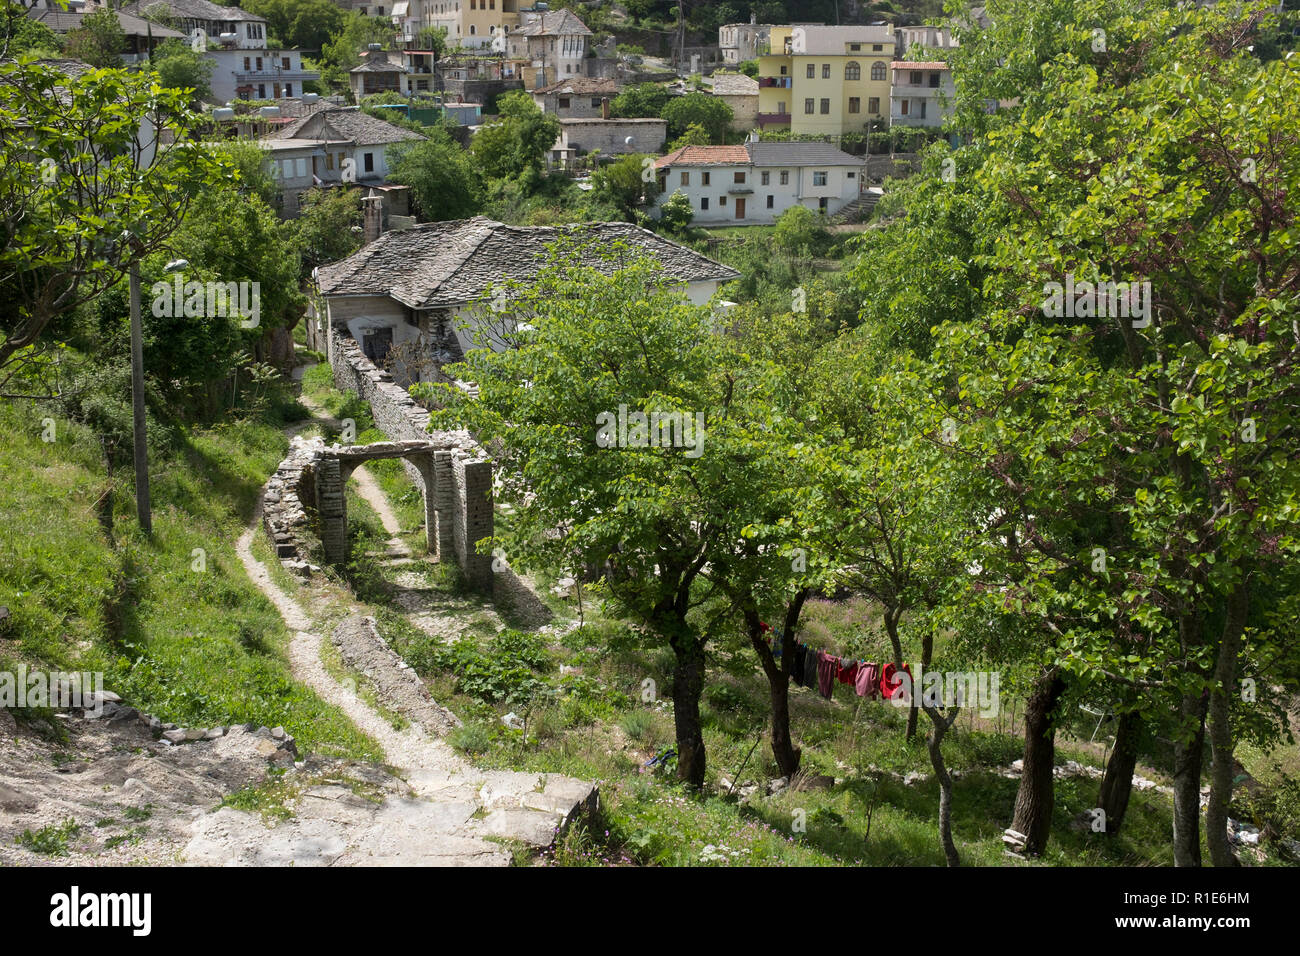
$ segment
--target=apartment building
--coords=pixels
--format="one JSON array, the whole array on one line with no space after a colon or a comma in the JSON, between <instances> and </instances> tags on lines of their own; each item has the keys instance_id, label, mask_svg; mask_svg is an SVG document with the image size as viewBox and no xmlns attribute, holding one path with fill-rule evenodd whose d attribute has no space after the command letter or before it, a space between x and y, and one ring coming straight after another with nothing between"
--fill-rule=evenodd
<instances>
[{"instance_id":1,"label":"apartment building","mask_svg":"<svg viewBox=\"0 0 1300 956\"><path fill-rule=\"evenodd\" d=\"M792 133L835 136L866 131L873 124L884 125L890 114L890 63L895 59L897 39L889 26L831 26L804 24L772 27L768 43L760 47L758 124L760 128L788 128Z\"/></svg>"},{"instance_id":2,"label":"apartment building","mask_svg":"<svg viewBox=\"0 0 1300 956\"><path fill-rule=\"evenodd\" d=\"M891 96L891 125L917 127L940 127L952 110L955 90L949 65L942 61L896 61L891 64L892 83Z\"/></svg>"},{"instance_id":3,"label":"apartment building","mask_svg":"<svg viewBox=\"0 0 1300 956\"><path fill-rule=\"evenodd\" d=\"M404 40L413 41L421 29L428 27L441 27L447 29L448 44L474 49L488 48L502 51L505 36L521 24L521 11L531 9L531 5L520 0L396 0L392 8L392 19L402 30Z\"/></svg>"}]
</instances>

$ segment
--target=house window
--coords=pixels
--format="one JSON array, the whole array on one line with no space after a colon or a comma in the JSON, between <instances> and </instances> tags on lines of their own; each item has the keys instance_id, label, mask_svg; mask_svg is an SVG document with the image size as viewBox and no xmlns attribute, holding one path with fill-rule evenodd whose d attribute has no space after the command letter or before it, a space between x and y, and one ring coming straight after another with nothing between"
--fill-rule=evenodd
<instances>
[{"instance_id":1,"label":"house window","mask_svg":"<svg viewBox=\"0 0 1300 956\"><path fill-rule=\"evenodd\" d=\"M709 200L706 196L701 199L701 205L700 207L702 211L709 209Z\"/></svg>"},{"instance_id":2,"label":"house window","mask_svg":"<svg viewBox=\"0 0 1300 956\"><path fill-rule=\"evenodd\" d=\"M770 184L770 171L763 171L761 174L761 185L766 186Z\"/></svg>"},{"instance_id":3,"label":"house window","mask_svg":"<svg viewBox=\"0 0 1300 956\"><path fill-rule=\"evenodd\" d=\"M785 77L788 73L788 66L782 65L780 68L780 75Z\"/></svg>"},{"instance_id":4,"label":"house window","mask_svg":"<svg viewBox=\"0 0 1300 956\"><path fill-rule=\"evenodd\" d=\"M811 79L815 78L815 64L809 63L806 67L806 78Z\"/></svg>"},{"instance_id":5,"label":"house window","mask_svg":"<svg viewBox=\"0 0 1300 956\"><path fill-rule=\"evenodd\" d=\"M831 64L827 63L822 65L822 79L831 79Z\"/></svg>"},{"instance_id":6,"label":"house window","mask_svg":"<svg viewBox=\"0 0 1300 956\"><path fill-rule=\"evenodd\" d=\"M766 208L770 209L774 208L774 196L769 194L766 198Z\"/></svg>"},{"instance_id":7,"label":"house window","mask_svg":"<svg viewBox=\"0 0 1300 956\"><path fill-rule=\"evenodd\" d=\"M825 171L814 171L813 176L813 184L815 187L819 186L823 187L827 185L828 173Z\"/></svg>"},{"instance_id":8,"label":"house window","mask_svg":"<svg viewBox=\"0 0 1300 956\"><path fill-rule=\"evenodd\" d=\"M244 57L243 64L244 62L244 69L246 72L251 70L251 57Z\"/></svg>"},{"instance_id":9,"label":"house window","mask_svg":"<svg viewBox=\"0 0 1300 956\"><path fill-rule=\"evenodd\" d=\"M325 158L325 164L326 170L333 170L335 167L333 154L326 153Z\"/></svg>"},{"instance_id":10,"label":"house window","mask_svg":"<svg viewBox=\"0 0 1300 956\"><path fill-rule=\"evenodd\" d=\"M813 114L815 110L815 102L813 98L805 98L804 105L805 114Z\"/></svg>"},{"instance_id":11,"label":"house window","mask_svg":"<svg viewBox=\"0 0 1300 956\"><path fill-rule=\"evenodd\" d=\"M719 205L724 207L727 203L727 197L728 196L724 195L719 197Z\"/></svg>"},{"instance_id":12,"label":"house window","mask_svg":"<svg viewBox=\"0 0 1300 956\"><path fill-rule=\"evenodd\" d=\"M850 171L846 173L846 178L850 180L855 179L855 173Z\"/></svg>"},{"instance_id":13,"label":"house window","mask_svg":"<svg viewBox=\"0 0 1300 956\"><path fill-rule=\"evenodd\" d=\"M830 98L822 98L820 101L820 113L827 116L830 112Z\"/></svg>"},{"instance_id":14,"label":"house window","mask_svg":"<svg viewBox=\"0 0 1300 956\"><path fill-rule=\"evenodd\" d=\"M932 72L929 76L929 86L932 88L938 88L940 85L940 74L937 72Z\"/></svg>"},{"instance_id":15,"label":"house window","mask_svg":"<svg viewBox=\"0 0 1300 956\"><path fill-rule=\"evenodd\" d=\"M558 107L561 109L566 109L570 108L571 102L569 97L560 97L558 101Z\"/></svg>"},{"instance_id":16,"label":"house window","mask_svg":"<svg viewBox=\"0 0 1300 956\"><path fill-rule=\"evenodd\" d=\"M690 175L689 171L682 171L680 174L680 184L687 187L690 183Z\"/></svg>"},{"instance_id":17,"label":"house window","mask_svg":"<svg viewBox=\"0 0 1300 956\"><path fill-rule=\"evenodd\" d=\"M848 101L848 112L851 114L856 114L860 112L860 98L856 97L850 97Z\"/></svg>"},{"instance_id":18,"label":"house window","mask_svg":"<svg viewBox=\"0 0 1300 956\"><path fill-rule=\"evenodd\" d=\"M909 101L904 98L901 102L901 115L909 115Z\"/></svg>"},{"instance_id":19,"label":"house window","mask_svg":"<svg viewBox=\"0 0 1300 956\"><path fill-rule=\"evenodd\" d=\"M780 185L789 185L789 170L780 170Z\"/></svg>"},{"instance_id":20,"label":"house window","mask_svg":"<svg viewBox=\"0 0 1300 956\"><path fill-rule=\"evenodd\" d=\"M256 68L259 72L263 70L263 57L257 57L256 62Z\"/></svg>"},{"instance_id":21,"label":"house window","mask_svg":"<svg viewBox=\"0 0 1300 956\"><path fill-rule=\"evenodd\" d=\"M290 57L281 57L282 69L286 70L290 69Z\"/></svg>"},{"instance_id":22,"label":"house window","mask_svg":"<svg viewBox=\"0 0 1300 956\"><path fill-rule=\"evenodd\" d=\"M471 24L469 30L469 35L476 35L476 25Z\"/></svg>"},{"instance_id":23,"label":"house window","mask_svg":"<svg viewBox=\"0 0 1300 956\"><path fill-rule=\"evenodd\" d=\"M884 80L886 77L886 67L882 61L877 61L872 65L871 72L871 80L876 81Z\"/></svg>"},{"instance_id":24,"label":"house window","mask_svg":"<svg viewBox=\"0 0 1300 956\"><path fill-rule=\"evenodd\" d=\"M734 172L733 179L734 184L744 184L746 181L746 174L743 172Z\"/></svg>"},{"instance_id":25,"label":"house window","mask_svg":"<svg viewBox=\"0 0 1300 956\"><path fill-rule=\"evenodd\" d=\"M917 86L921 85L921 73L917 71L909 71L909 81L910 85Z\"/></svg>"},{"instance_id":26,"label":"house window","mask_svg":"<svg viewBox=\"0 0 1300 956\"><path fill-rule=\"evenodd\" d=\"M880 110L880 101L879 97L870 97L868 103L868 112L875 114L879 114Z\"/></svg>"},{"instance_id":27,"label":"house window","mask_svg":"<svg viewBox=\"0 0 1300 956\"><path fill-rule=\"evenodd\" d=\"M306 158L298 158L294 160L295 171L298 178L303 178L307 175L306 170Z\"/></svg>"},{"instance_id":28,"label":"house window","mask_svg":"<svg viewBox=\"0 0 1300 956\"><path fill-rule=\"evenodd\" d=\"M470 0L470 9L473 10L477 9L477 0Z\"/></svg>"},{"instance_id":29,"label":"house window","mask_svg":"<svg viewBox=\"0 0 1300 956\"><path fill-rule=\"evenodd\" d=\"M858 81L861 77L861 71L860 64L856 61L851 61L845 65L844 79L847 81Z\"/></svg>"},{"instance_id":30,"label":"house window","mask_svg":"<svg viewBox=\"0 0 1300 956\"><path fill-rule=\"evenodd\" d=\"M364 170L367 172L374 172L374 158L373 153L364 153Z\"/></svg>"},{"instance_id":31,"label":"house window","mask_svg":"<svg viewBox=\"0 0 1300 956\"><path fill-rule=\"evenodd\" d=\"M883 50L883 46L880 44L874 44L873 47L873 52L880 52Z\"/></svg>"},{"instance_id":32,"label":"house window","mask_svg":"<svg viewBox=\"0 0 1300 956\"><path fill-rule=\"evenodd\" d=\"M344 161L347 155L341 151L337 153L337 160L339 168L342 169L344 165Z\"/></svg>"},{"instance_id":33,"label":"house window","mask_svg":"<svg viewBox=\"0 0 1300 956\"><path fill-rule=\"evenodd\" d=\"M263 84L258 84L258 99L266 99L265 85Z\"/></svg>"},{"instance_id":34,"label":"house window","mask_svg":"<svg viewBox=\"0 0 1300 956\"><path fill-rule=\"evenodd\" d=\"M861 44L855 43L850 45L850 52L859 52L861 48Z\"/></svg>"},{"instance_id":35,"label":"house window","mask_svg":"<svg viewBox=\"0 0 1300 956\"><path fill-rule=\"evenodd\" d=\"M597 97L593 97L591 100L591 108L601 108L601 99Z\"/></svg>"},{"instance_id":36,"label":"house window","mask_svg":"<svg viewBox=\"0 0 1300 956\"><path fill-rule=\"evenodd\" d=\"M711 185L711 174L707 171L703 171L701 175L701 179L702 185L707 186Z\"/></svg>"}]
</instances>

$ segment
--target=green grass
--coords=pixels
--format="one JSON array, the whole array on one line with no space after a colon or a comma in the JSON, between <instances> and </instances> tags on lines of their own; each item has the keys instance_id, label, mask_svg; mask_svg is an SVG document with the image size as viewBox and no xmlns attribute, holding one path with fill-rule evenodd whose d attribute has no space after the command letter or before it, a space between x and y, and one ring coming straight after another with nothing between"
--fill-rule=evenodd
<instances>
[{"instance_id":1,"label":"green grass","mask_svg":"<svg viewBox=\"0 0 1300 956\"><path fill-rule=\"evenodd\" d=\"M129 476L117 475L114 544L103 533L92 506L107 484L92 433L70 422L58 421L53 445L39 441L40 421L8 403L0 404L0 427L6 435L6 454L0 457L0 514L8 516L6 533L0 541L0 602L14 612L19 656L31 665L104 671L106 685L145 712L186 727L250 723L285 727L303 751L349 756L376 756L376 748L345 716L292 678L285 654L289 634L275 609L248 579L233 547L251 516L258 491L288 446L275 423L243 422L187 431L178 448L153 454L150 467L155 533L145 538L135 523Z\"/></svg>"}]
</instances>

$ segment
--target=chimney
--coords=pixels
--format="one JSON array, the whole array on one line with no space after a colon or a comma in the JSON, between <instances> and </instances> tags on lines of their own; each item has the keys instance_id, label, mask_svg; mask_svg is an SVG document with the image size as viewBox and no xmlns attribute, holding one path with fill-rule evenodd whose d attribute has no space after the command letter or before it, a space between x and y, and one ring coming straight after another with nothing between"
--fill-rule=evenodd
<instances>
[{"instance_id":1,"label":"chimney","mask_svg":"<svg viewBox=\"0 0 1300 956\"><path fill-rule=\"evenodd\" d=\"M601 101L602 119L607 120L611 118L611 106L609 97L603 97Z\"/></svg>"},{"instance_id":2,"label":"chimney","mask_svg":"<svg viewBox=\"0 0 1300 956\"><path fill-rule=\"evenodd\" d=\"M371 189L370 194L363 198L363 237L366 244L376 240L383 232L382 198Z\"/></svg>"}]
</instances>

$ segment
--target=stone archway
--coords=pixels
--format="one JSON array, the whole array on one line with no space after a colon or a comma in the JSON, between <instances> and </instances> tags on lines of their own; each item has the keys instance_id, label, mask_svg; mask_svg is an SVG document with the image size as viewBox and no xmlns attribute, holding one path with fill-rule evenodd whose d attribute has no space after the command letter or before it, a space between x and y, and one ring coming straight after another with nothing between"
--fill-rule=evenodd
<instances>
[{"instance_id":1,"label":"stone archway","mask_svg":"<svg viewBox=\"0 0 1300 956\"><path fill-rule=\"evenodd\" d=\"M460 565L472 587L491 593L493 580L491 556L477 554L474 543L493 534L492 469L489 461L465 457L459 444L422 440L410 440L363 445L326 447L319 453L314 470L315 509L326 563L338 566L346 563L348 539L345 486L354 469L367 461L397 458L407 461L419 475L425 506L426 540L428 551L442 561L454 560Z\"/></svg>"}]
</instances>

